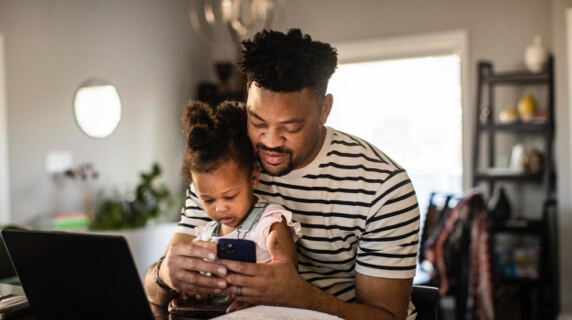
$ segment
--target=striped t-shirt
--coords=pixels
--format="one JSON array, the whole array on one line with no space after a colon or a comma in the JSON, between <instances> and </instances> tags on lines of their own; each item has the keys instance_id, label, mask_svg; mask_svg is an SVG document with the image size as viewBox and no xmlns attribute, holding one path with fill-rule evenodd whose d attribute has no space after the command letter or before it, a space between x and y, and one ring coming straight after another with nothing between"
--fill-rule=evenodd
<instances>
[{"instance_id":1,"label":"striped t-shirt","mask_svg":"<svg viewBox=\"0 0 572 320\"><path fill-rule=\"evenodd\" d=\"M416 195L406 171L375 147L361 139L327 127L325 141L317 157L308 165L280 177L272 177L263 173L256 194L265 199L282 205L293 213L294 220L301 223L303 236L297 243L299 272L302 277L319 288L345 301L355 301L355 272L374 277L395 278L413 278L415 274L416 258L418 247L419 213ZM193 184L187 191L187 199L177 231L194 235L194 228L211 220L202 209L202 205L196 195Z\"/></svg>"}]
</instances>

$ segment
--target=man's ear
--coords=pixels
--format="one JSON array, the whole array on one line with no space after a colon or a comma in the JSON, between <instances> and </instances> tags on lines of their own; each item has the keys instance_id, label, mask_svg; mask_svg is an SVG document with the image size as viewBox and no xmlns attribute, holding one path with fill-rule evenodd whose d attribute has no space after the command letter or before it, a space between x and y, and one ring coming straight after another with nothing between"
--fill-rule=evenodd
<instances>
[{"instance_id":1,"label":"man's ear","mask_svg":"<svg viewBox=\"0 0 572 320\"><path fill-rule=\"evenodd\" d=\"M251 178L252 187L255 188L258 184L260 179L261 169L260 165L258 164L256 164L254 168L252 173Z\"/></svg>"},{"instance_id":2,"label":"man's ear","mask_svg":"<svg viewBox=\"0 0 572 320\"><path fill-rule=\"evenodd\" d=\"M329 115L330 114L333 103L333 95L331 94L327 94L324 98L322 104L320 114L320 124L323 125L325 124Z\"/></svg>"}]
</instances>

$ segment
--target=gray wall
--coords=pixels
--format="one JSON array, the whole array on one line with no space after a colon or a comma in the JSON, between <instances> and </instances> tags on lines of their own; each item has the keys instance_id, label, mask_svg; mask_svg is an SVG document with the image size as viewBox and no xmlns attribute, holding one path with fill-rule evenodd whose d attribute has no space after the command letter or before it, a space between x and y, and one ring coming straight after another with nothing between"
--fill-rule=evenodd
<instances>
[{"instance_id":1,"label":"gray wall","mask_svg":"<svg viewBox=\"0 0 572 320\"><path fill-rule=\"evenodd\" d=\"M24 221L39 215L45 215L74 201L73 194L61 195L67 189L45 172L44 165L46 153L53 150L67 150L73 152L76 162L91 161L102 173L98 183L103 186L134 181L138 172L147 169L153 161L159 161L167 170L166 179L174 189L182 183L178 175L182 147L179 120L181 106L194 95L197 81L213 79L209 55L190 28L187 13L187 1L125 0L82 1L66 0L0 0L0 31L6 38L9 155L12 214L15 221ZM310 1L286 0L285 15L275 24L275 29L285 30L290 27L299 27L317 39L334 43L357 40L463 29L468 31L470 55L470 101L474 101L476 60L491 59L499 70L523 67L523 50L537 33L541 35L545 43L555 54L557 69L557 157L560 215L561 243L570 243L572 207L570 177L570 119L567 89L564 9L572 6L572 0L494 0L472 1L445 0L435 1L413 0L316 0ZM117 130L108 139L96 140L85 137L76 126L71 111L72 94L83 79L95 75L105 77L117 86L124 105L123 118ZM564 270L572 270L571 256L561 247L562 310L572 314L572 277ZM465 110L465 157L470 159L474 105Z\"/></svg>"}]
</instances>

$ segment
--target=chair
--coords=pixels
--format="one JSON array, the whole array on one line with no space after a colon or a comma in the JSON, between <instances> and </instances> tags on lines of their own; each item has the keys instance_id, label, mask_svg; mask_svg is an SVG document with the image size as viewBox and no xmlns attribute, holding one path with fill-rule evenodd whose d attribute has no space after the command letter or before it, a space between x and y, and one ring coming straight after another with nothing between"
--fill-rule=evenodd
<instances>
[{"instance_id":1,"label":"chair","mask_svg":"<svg viewBox=\"0 0 572 320\"><path fill-rule=\"evenodd\" d=\"M440 299L438 287L419 285L413 285L413 287L411 295L411 299L417 311L417 320L435 320L439 319L439 297Z\"/></svg>"}]
</instances>

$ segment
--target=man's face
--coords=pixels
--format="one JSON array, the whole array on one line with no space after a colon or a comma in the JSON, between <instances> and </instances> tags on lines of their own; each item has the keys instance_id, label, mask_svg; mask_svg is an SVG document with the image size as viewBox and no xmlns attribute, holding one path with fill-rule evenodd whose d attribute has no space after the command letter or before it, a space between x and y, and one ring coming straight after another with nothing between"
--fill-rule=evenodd
<instances>
[{"instance_id":1,"label":"man's face","mask_svg":"<svg viewBox=\"0 0 572 320\"><path fill-rule=\"evenodd\" d=\"M323 103L312 96L307 89L296 92L278 93L259 87L254 83L249 87L247 105L247 127L249 136L260 159L261 165L268 174L274 176L279 176L289 173L291 170L301 168L309 164L319 152L324 138L325 133L322 127L328 116L331 104ZM325 100L331 103L331 98Z\"/></svg>"}]
</instances>

